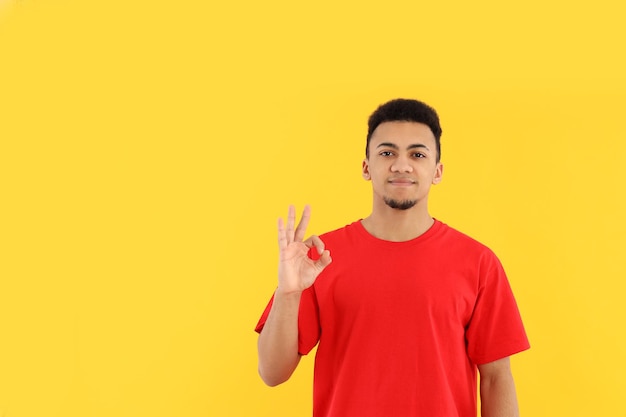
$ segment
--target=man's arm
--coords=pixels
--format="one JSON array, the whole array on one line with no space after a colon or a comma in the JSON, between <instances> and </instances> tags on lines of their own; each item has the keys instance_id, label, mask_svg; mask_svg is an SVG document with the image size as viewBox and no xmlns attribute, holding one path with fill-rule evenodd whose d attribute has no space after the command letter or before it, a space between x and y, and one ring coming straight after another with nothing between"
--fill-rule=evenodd
<instances>
[{"instance_id":1,"label":"man's arm","mask_svg":"<svg viewBox=\"0 0 626 417\"><path fill-rule=\"evenodd\" d=\"M478 366L480 378L481 413L482 417L519 417L519 413L516 392L513 378L510 366L510 359L507 357L496 361Z\"/></svg>"},{"instance_id":2,"label":"man's arm","mask_svg":"<svg viewBox=\"0 0 626 417\"><path fill-rule=\"evenodd\" d=\"M301 293L285 294L277 290L274 296L273 304L265 324L258 338L259 375L268 386L276 386L288 380L296 368L300 360L300 356L298 352L298 316Z\"/></svg>"},{"instance_id":3,"label":"man's arm","mask_svg":"<svg viewBox=\"0 0 626 417\"><path fill-rule=\"evenodd\" d=\"M316 278L331 261L330 254L319 237L313 236L305 241L302 240L310 217L310 207L306 206L298 226L294 230L295 222L295 208L290 205L286 226L280 218L278 224L278 239L280 254L278 272L278 285L270 312L258 339L258 355L259 361L258 368L260 376L267 385L274 386L283 383L288 379L296 368L300 360L298 349L298 319L300 299L303 291L313 285ZM313 260L308 257L308 252L314 246L320 255L318 260Z\"/></svg>"}]
</instances>

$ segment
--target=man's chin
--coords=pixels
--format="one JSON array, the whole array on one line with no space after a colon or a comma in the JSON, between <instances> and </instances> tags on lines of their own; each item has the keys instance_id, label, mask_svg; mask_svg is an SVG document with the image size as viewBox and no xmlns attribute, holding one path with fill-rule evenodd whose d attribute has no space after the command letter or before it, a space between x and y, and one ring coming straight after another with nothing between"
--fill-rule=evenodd
<instances>
[{"instance_id":1,"label":"man's chin","mask_svg":"<svg viewBox=\"0 0 626 417\"><path fill-rule=\"evenodd\" d=\"M390 207L394 209L401 210L407 210L411 208L416 205L417 201L418 200L398 200L386 198L384 198L384 202Z\"/></svg>"}]
</instances>

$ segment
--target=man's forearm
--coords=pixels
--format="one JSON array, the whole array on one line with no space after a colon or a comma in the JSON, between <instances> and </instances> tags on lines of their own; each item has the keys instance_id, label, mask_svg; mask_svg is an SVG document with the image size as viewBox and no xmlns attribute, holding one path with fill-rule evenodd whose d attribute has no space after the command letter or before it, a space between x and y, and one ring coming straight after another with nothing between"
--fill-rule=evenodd
<instances>
[{"instance_id":1,"label":"man's forearm","mask_svg":"<svg viewBox=\"0 0 626 417\"><path fill-rule=\"evenodd\" d=\"M519 417L519 409L514 381L509 364L509 358L479 367L481 374L480 382L481 412L482 417Z\"/></svg>"},{"instance_id":2,"label":"man's forearm","mask_svg":"<svg viewBox=\"0 0 626 417\"><path fill-rule=\"evenodd\" d=\"M274 296L273 304L264 327L259 336L258 342L259 374L265 383L271 387L285 382L291 375L298 365L300 358L298 351L298 316L301 293L284 294L277 291Z\"/></svg>"}]
</instances>

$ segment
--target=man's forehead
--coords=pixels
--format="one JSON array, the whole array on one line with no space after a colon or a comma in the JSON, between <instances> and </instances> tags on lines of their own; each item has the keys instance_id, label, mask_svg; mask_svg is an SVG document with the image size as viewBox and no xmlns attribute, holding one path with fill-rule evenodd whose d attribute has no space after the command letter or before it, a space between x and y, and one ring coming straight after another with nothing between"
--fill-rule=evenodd
<instances>
[{"instance_id":1,"label":"man's forehead","mask_svg":"<svg viewBox=\"0 0 626 417\"><path fill-rule=\"evenodd\" d=\"M417 148L421 148L425 149L430 150L429 146L427 144L419 142L415 142L417 143L410 143L404 147L408 150ZM398 144L391 142L380 142L382 143L375 144L376 148L387 147L395 149L400 149L400 146Z\"/></svg>"},{"instance_id":2,"label":"man's forehead","mask_svg":"<svg viewBox=\"0 0 626 417\"><path fill-rule=\"evenodd\" d=\"M406 147L408 142L420 143L430 145L434 144L436 140L429 126L422 123L414 122L394 121L381 123L374 131L372 135L371 140L376 147L378 143L392 143L402 147Z\"/></svg>"}]
</instances>

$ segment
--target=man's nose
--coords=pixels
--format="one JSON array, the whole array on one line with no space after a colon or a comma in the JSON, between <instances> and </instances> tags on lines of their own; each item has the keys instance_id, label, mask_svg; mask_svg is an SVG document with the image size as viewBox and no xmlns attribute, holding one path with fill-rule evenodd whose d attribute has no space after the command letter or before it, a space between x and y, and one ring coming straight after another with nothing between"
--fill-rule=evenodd
<instances>
[{"instance_id":1,"label":"man's nose","mask_svg":"<svg viewBox=\"0 0 626 417\"><path fill-rule=\"evenodd\" d=\"M412 172L413 168L408 157L400 156L394 162L391 167L392 172Z\"/></svg>"}]
</instances>

